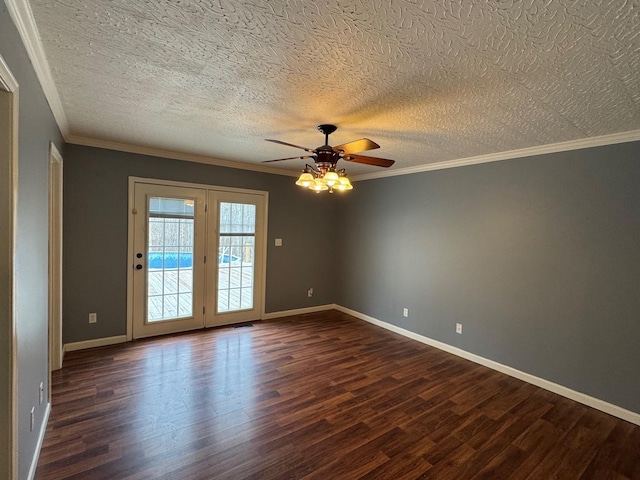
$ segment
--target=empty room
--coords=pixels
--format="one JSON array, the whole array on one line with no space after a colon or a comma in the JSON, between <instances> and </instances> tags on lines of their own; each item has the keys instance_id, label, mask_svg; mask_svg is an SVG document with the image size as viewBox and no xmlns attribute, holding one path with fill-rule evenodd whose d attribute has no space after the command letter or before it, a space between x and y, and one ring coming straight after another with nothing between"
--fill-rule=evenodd
<instances>
[{"instance_id":1,"label":"empty room","mask_svg":"<svg viewBox=\"0 0 640 480\"><path fill-rule=\"evenodd\" d=\"M639 1L337 1L3 0L0 7L0 476L10 480L113 479L512 479L640 479L640 5Z\"/></svg>"}]
</instances>

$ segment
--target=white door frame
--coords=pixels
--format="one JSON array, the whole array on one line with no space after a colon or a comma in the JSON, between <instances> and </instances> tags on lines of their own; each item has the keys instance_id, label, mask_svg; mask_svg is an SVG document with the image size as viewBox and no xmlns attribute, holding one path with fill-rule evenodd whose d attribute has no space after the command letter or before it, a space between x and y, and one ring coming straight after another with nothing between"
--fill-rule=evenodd
<instances>
[{"instance_id":1,"label":"white door frame","mask_svg":"<svg viewBox=\"0 0 640 480\"><path fill-rule=\"evenodd\" d=\"M268 209L268 192L230 187L224 187L212 185L138 177L129 176L128 201L128 245L127 268L127 331L126 335L127 341L133 340L133 329L134 307L133 303L134 287L134 271L132 260L135 254L134 248L135 240L135 184L140 183L156 185L161 185L231 192L255 194L259 194L264 196L264 231L263 240L261 245L256 245L256 248L261 248L264 253L264 260L265 268L261 268L261 291L259 296L260 300L259 311L261 320L265 317L266 268L266 264Z\"/></svg>"},{"instance_id":2,"label":"white door frame","mask_svg":"<svg viewBox=\"0 0 640 480\"><path fill-rule=\"evenodd\" d=\"M49 152L49 287L49 372L62 368L63 355L62 346L62 259L63 251L62 247L63 195L63 160L55 144L51 141Z\"/></svg>"},{"instance_id":3,"label":"white door frame","mask_svg":"<svg viewBox=\"0 0 640 480\"><path fill-rule=\"evenodd\" d=\"M16 319L15 314L15 259L18 187L18 127L19 123L18 112L19 85L1 55L0 58L0 109L3 113L9 110L9 115L1 115L5 120L0 120L0 183L0 218L7 219L0 230L0 270L10 272L5 281L0 277L0 335L2 346L0 355L8 356L0 359L3 369L8 361L8 398L9 408L0 412L0 431L8 432L6 440L0 438L0 477L11 479L17 478L17 359Z\"/></svg>"}]
</instances>

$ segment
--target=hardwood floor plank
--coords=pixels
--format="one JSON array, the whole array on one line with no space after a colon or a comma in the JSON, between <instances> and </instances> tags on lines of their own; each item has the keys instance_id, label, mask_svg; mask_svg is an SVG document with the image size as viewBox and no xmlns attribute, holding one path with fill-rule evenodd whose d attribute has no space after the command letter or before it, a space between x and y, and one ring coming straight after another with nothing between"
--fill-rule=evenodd
<instances>
[{"instance_id":1,"label":"hardwood floor plank","mask_svg":"<svg viewBox=\"0 0 640 480\"><path fill-rule=\"evenodd\" d=\"M329 311L255 323L253 328L217 328L68 353L62 369L52 374L52 409L36 473L36 480L90 479L128 480L291 479L380 479L399 480L423 478L442 480L495 479L499 480L596 479L640 480L640 427L589 408L529 384L337 312Z\"/></svg>"},{"instance_id":2,"label":"hardwood floor plank","mask_svg":"<svg viewBox=\"0 0 640 480\"><path fill-rule=\"evenodd\" d=\"M472 476L470 480L492 480L496 478L506 478L515 470L520 466L527 455L527 453L511 444L509 445L493 458L491 460L478 474Z\"/></svg>"},{"instance_id":3,"label":"hardwood floor plank","mask_svg":"<svg viewBox=\"0 0 640 480\"><path fill-rule=\"evenodd\" d=\"M387 461L389 458L385 455L374 445L367 443L352 451L339 457L308 474L301 478L304 480L325 480L329 478L354 479L359 479Z\"/></svg>"}]
</instances>

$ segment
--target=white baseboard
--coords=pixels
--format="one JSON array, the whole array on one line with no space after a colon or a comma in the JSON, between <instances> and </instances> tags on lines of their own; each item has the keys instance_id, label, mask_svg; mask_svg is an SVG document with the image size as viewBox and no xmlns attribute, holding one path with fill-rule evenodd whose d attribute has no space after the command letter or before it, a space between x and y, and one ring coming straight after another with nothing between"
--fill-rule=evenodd
<instances>
[{"instance_id":1,"label":"white baseboard","mask_svg":"<svg viewBox=\"0 0 640 480\"><path fill-rule=\"evenodd\" d=\"M118 336L108 337L64 344L62 353L63 355L67 352L92 348L96 347L105 346L127 342L128 340L126 335L122 335ZM338 308L335 304L327 304L318 306L268 313L263 314L261 320L269 320L277 318L324 311Z\"/></svg>"},{"instance_id":2,"label":"white baseboard","mask_svg":"<svg viewBox=\"0 0 640 480\"><path fill-rule=\"evenodd\" d=\"M328 304L317 306L262 314L262 320L269 320L277 318L319 312L334 309L407 337L495 370L601 411L640 426L640 413L633 412L618 406L533 375L527 373L447 344L413 332L336 304ZM66 352L127 342L126 335L117 336L65 344L62 353Z\"/></svg>"},{"instance_id":3,"label":"white baseboard","mask_svg":"<svg viewBox=\"0 0 640 480\"><path fill-rule=\"evenodd\" d=\"M603 412L640 426L640 413L633 412L618 406L530 374L518 370L491 360L424 336L407 330L336 304L333 308L375 325L463 358L529 383Z\"/></svg>"},{"instance_id":4,"label":"white baseboard","mask_svg":"<svg viewBox=\"0 0 640 480\"><path fill-rule=\"evenodd\" d=\"M277 318L304 314L308 313L312 313L334 309L338 309L338 306L334 304L327 304L325 305L317 306L276 312L266 313L262 315L262 320L269 320Z\"/></svg>"},{"instance_id":5,"label":"white baseboard","mask_svg":"<svg viewBox=\"0 0 640 480\"><path fill-rule=\"evenodd\" d=\"M48 402L46 406L43 420L40 425L40 429L37 442L36 449L34 453L28 474L28 479L33 480L35 476L37 466L41 450L45 435L49 417L51 409L51 402Z\"/></svg>"},{"instance_id":6,"label":"white baseboard","mask_svg":"<svg viewBox=\"0 0 640 480\"><path fill-rule=\"evenodd\" d=\"M118 336L108 337L103 338L87 340L78 342L68 343L63 346L63 353L73 351L87 349L96 347L105 346L121 343L125 343L127 339L126 335L122 335Z\"/></svg>"}]
</instances>

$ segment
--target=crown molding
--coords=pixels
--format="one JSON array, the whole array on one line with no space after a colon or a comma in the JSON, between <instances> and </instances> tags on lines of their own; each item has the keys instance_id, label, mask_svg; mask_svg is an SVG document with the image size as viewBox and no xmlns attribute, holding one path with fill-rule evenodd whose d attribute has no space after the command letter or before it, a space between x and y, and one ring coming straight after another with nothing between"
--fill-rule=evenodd
<instances>
[{"instance_id":1,"label":"crown molding","mask_svg":"<svg viewBox=\"0 0 640 480\"><path fill-rule=\"evenodd\" d=\"M351 177L352 182L410 174L465 166L553 153L603 146L640 140L640 130L625 132L539 146L503 152L440 162L394 170L362 175ZM199 163L231 168L295 177L300 174L296 171L284 170L257 164L219 159L201 155L191 154L151 147L140 146L74 135L68 135L65 139L67 143L125 152Z\"/></svg>"},{"instance_id":2,"label":"crown molding","mask_svg":"<svg viewBox=\"0 0 640 480\"><path fill-rule=\"evenodd\" d=\"M581 139L509 151L445 161L388 171L354 176L352 181L358 181L389 177L393 176L406 175L423 172L492 162L560 152L603 146L640 140L640 129L631 131Z\"/></svg>"},{"instance_id":3,"label":"crown molding","mask_svg":"<svg viewBox=\"0 0 640 480\"><path fill-rule=\"evenodd\" d=\"M158 148L141 146L117 142L109 141L74 135L69 135L66 139L67 143L78 145L105 149L164 158L212 165L230 168L294 177L298 177L299 172L291 171L257 164L219 159L212 157L167 150Z\"/></svg>"},{"instance_id":4,"label":"crown molding","mask_svg":"<svg viewBox=\"0 0 640 480\"><path fill-rule=\"evenodd\" d=\"M5 0L8 10L21 37L40 83L58 126L64 138L68 137L70 131L68 122L56 87L53 78L33 15L28 0Z\"/></svg>"}]
</instances>

